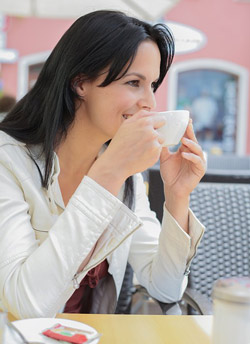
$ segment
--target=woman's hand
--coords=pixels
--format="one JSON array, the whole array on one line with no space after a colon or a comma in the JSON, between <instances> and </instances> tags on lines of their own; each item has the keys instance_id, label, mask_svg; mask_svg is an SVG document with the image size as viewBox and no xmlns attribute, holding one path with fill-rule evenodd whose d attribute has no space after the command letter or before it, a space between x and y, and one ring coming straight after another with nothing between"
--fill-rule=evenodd
<instances>
[{"instance_id":1,"label":"woman's hand","mask_svg":"<svg viewBox=\"0 0 250 344\"><path fill-rule=\"evenodd\" d=\"M136 173L143 171L156 163L160 156L162 149L162 145L163 139L159 133L155 130L165 124L165 121L163 117L144 110L140 110L135 114L124 121L116 133L105 152L98 158L89 171L88 175L114 194L117 194L122 185L128 177Z\"/></svg>"},{"instance_id":2,"label":"woman's hand","mask_svg":"<svg viewBox=\"0 0 250 344\"><path fill-rule=\"evenodd\" d=\"M202 150L198 143L193 130L192 120L190 120L184 136L181 141L183 143L176 153L170 153L167 148L163 148L160 159L161 168L160 169L164 185L165 201L165 206L185 232L189 233L189 218L188 214L189 200L189 195L199 182L205 172L206 164Z\"/></svg>"},{"instance_id":3,"label":"woman's hand","mask_svg":"<svg viewBox=\"0 0 250 344\"><path fill-rule=\"evenodd\" d=\"M160 159L160 166L161 174L164 184L165 193L166 197L171 194L176 197L181 198L188 198L189 195L199 182L205 173L206 167L205 159L201 148L196 139L193 129L192 121L191 118L184 136L181 141L183 143L176 153L170 153L167 148L163 148Z\"/></svg>"},{"instance_id":4,"label":"woman's hand","mask_svg":"<svg viewBox=\"0 0 250 344\"><path fill-rule=\"evenodd\" d=\"M163 140L160 134L155 130L165 124L163 116L156 115L145 110L141 110L127 120L126 119L115 135L105 153L105 158L111 157L110 162L120 168L120 173L124 173L126 178L138 172L140 172L155 164L158 160L161 153Z\"/></svg>"}]
</instances>

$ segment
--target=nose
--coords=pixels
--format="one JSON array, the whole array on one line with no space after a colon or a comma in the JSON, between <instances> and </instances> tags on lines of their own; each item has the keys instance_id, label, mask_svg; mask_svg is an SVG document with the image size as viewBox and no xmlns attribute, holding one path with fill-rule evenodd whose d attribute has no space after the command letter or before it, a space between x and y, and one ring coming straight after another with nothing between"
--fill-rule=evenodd
<instances>
[{"instance_id":1,"label":"nose","mask_svg":"<svg viewBox=\"0 0 250 344\"><path fill-rule=\"evenodd\" d=\"M149 111L154 109L156 106L155 94L154 93L151 87L150 90L145 91L140 99L139 98L138 104L140 109L144 109Z\"/></svg>"}]
</instances>

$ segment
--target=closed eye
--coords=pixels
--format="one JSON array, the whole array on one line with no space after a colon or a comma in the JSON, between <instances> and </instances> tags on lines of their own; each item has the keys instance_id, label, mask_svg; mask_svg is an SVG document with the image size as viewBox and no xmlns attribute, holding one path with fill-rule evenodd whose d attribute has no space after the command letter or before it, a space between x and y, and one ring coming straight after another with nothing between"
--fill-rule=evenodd
<instances>
[{"instance_id":1,"label":"closed eye","mask_svg":"<svg viewBox=\"0 0 250 344\"><path fill-rule=\"evenodd\" d=\"M131 80L127 82L127 84L133 87L139 87L140 80Z\"/></svg>"}]
</instances>

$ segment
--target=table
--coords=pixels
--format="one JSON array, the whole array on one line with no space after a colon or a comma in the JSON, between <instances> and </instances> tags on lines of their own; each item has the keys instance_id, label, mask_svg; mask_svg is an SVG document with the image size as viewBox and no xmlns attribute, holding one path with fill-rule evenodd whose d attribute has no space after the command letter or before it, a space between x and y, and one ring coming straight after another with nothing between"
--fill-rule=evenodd
<instances>
[{"instance_id":1,"label":"table","mask_svg":"<svg viewBox=\"0 0 250 344\"><path fill-rule=\"evenodd\" d=\"M93 327L102 334L99 344L211 344L211 338L212 316L189 316L151 315L128 315L88 314L59 314L57 318L65 318L82 322L87 324Z\"/></svg>"}]
</instances>

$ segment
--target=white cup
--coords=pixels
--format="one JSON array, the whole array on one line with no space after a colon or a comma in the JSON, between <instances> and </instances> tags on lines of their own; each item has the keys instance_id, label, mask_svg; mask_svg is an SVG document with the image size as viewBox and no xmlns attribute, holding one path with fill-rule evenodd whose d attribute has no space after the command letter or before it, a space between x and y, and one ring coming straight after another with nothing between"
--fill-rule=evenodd
<instances>
[{"instance_id":1,"label":"white cup","mask_svg":"<svg viewBox=\"0 0 250 344\"><path fill-rule=\"evenodd\" d=\"M250 344L250 277L227 277L225 278L221 278L216 281L213 286L213 321L212 344L234 344L236 343L245 344Z\"/></svg>"},{"instance_id":2,"label":"white cup","mask_svg":"<svg viewBox=\"0 0 250 344\"><path fill-rule=\"evenodd\" d=\"M189 111L185 110L174 110L170 111L158 112L158 114L164 117L166 122L165 125L160 128L156 130L164 137L164 141L163 146L173 146L178 144L183 136L186 130L189 120Z\"/></svg>"}]
</instances>

